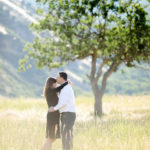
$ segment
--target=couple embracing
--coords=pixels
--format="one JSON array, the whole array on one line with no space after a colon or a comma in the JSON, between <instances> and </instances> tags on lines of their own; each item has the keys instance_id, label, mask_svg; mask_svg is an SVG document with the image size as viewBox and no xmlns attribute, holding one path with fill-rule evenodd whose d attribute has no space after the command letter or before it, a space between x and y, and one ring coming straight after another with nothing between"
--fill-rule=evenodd
<instances>
[{"instance_id":1,"label":"couple embracing","mask_svg":"<svg viewBox=\"0 0 150 150\"><path fill-rule=\"evenodd\" d=\"M56 79L51 77L47 79L46 84L44 90L44 95L46 99L48 106L47 120L46 129L46 140L41 150L52 150L52 145L54 141L58 138L60 138L60 134L61 132L62 144L63 150L71 150L73 146L73 128L76 118L76 114L74 92L71 85L71 82L67 79L68 77L66 72L59 72L56 78ZM57 87L57 83L61 85Z\"/></svg>"}]
</instances>

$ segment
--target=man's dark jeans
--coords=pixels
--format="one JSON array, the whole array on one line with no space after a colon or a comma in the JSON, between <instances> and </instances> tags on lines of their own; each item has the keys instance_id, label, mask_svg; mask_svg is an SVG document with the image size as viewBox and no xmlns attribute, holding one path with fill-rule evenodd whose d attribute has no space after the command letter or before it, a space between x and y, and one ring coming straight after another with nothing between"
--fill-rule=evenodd
<instances>
[{"instance_id":1,"label":"man's dark jeans","mask_svg":"<svg viewBox=\"0 0 150 150\"><path fill-rule=\"evenodd\" d=\"M61 126L62 142L63 150L71 150L73 147L73 128L76 118L76 114L72 112L64 112L62 113L61 114Z\"/></svg>"}]
</instances>

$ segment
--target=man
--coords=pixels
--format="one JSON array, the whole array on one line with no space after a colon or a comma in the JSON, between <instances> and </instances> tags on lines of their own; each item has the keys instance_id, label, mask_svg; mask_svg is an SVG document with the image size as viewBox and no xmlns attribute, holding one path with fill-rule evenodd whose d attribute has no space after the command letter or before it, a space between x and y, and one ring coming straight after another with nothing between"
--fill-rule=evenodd
<instances>
[{"instance_id":1,"label":"man","mask_svg":"<svg viewBox=\"0 0 150 150\"><path fill-rule=\"evenodd\" d=\"M50 107L49 111L52 112L59 110L59 111L61 114L61 124L62 142L63 150L71 150L73 147L73 128L75 121L76 117L76 113L74 97L74 93L72 88L70 84L68 84L62 89L59 96L59 100L58 104L54 107ZM59 74L57 76L57 82L60 84L65 84L63 83L67 82L67 73L63 72L59 72Z\"/></svg>"}]
</instances>

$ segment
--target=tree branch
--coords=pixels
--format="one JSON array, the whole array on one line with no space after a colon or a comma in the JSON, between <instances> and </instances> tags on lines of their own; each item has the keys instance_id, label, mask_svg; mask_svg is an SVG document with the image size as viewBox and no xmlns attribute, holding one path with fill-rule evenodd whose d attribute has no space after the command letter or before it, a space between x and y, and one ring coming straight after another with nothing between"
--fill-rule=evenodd
<instances>
[{"instance_id":1,"label":"tree branch","mask_svg":"<svg viewBox=\"0 0 150 150\"><path fill-rule=\"evenodd\" d=\"M91 72L90 77L93 78L95 77L96 69L96 62L97 56L97 52L96 49L92 55L92 59L91 68Z\"/></svg>"},{"instance_id":2,"label":"tree branch","mask_svg":"<svg viewBox=\"0 0 150 150\"><path fill-rule=\"evenodd\" d=\"M89 56L90 56L92 55L88 53L88 54L82 56L78 56L74 59L76 60L79 59L83 59Z\"/></svg>"},{"instance_id":3,"label":"tree branch","mask_svg":"<svg viewBox=\"0 0 150 150\"><path fill-rule=\"evenodd\" d=\"M106 88L106 82L108 78L112 73L114 70L115 69L121 64L121 62L117 63L115 61L111 64L110 68L106 71L108 72L105 72L102 80L102 84L100 92L101 92L103 96L104 93Z\"/></svg>"},{"instance_id":4,"label":"tree branch","mask_svg":"<svg viewBox=\"0 0 150 150\"><path fill-rule=\"evenodd\" d=\"M104 59L103 61L99 67L96 78L96 81L97 83L102 73L102 70L104 66L106 63L106 61Z\"/></svg>"}]
</instances>

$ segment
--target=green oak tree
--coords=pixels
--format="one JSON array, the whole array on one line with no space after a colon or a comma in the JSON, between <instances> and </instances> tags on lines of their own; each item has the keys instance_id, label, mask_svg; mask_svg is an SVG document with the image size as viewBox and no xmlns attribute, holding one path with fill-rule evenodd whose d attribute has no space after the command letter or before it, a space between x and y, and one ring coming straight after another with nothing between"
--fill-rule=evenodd
<instances>
[{"instance_id":1,"label":"green oak tree","mask_svg":"<svg viewBox=\"0 0 150 150\"><path fill-rule=\"evenodd\" d=\"M20 60L20 68L24 68L29 59L33 59L38 67L42 68L46 66L51 69L52 68L58 67L69 61L82 60L82 59L91 58L91 65L89 73L87 76L89 78L95 99L94 110L96 116L101 116L103 112L102 107L102 100L106 87L106 83L109 76L118 69L119 65L123 63L129 67L133 67L135 62L139 63L148 59L150 52L150 25L148 20L147 13L141 5L139 0L110 0L112 1L104 0L37 0L41 7L37 8L37 12L41 17L37 24L32 24L31 27L35 35L33 43L27 44L25 48L28 52L24 59Z\"/></svg>"}]
</instances>

